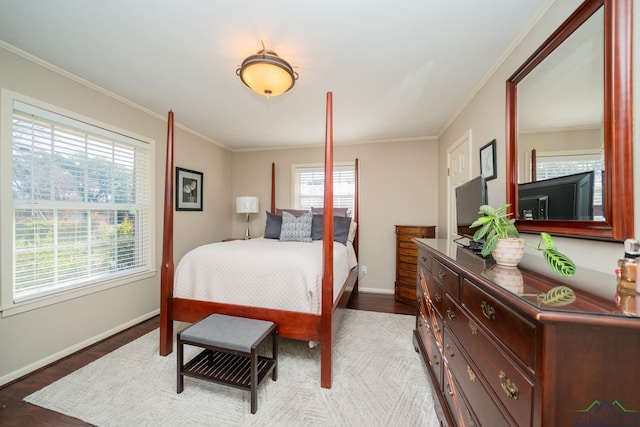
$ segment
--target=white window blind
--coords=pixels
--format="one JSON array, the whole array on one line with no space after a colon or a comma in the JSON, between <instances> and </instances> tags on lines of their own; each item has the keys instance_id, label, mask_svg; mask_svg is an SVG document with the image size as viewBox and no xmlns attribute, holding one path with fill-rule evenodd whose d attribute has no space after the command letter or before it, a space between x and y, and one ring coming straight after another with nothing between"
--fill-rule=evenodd
<instances>
[{"instance_id":1,"label":"white window blind","mask_svg":"<svg viewBox=\"0 0 640 427\"><path fill-rule=\"evenodd\" d=\"M603 157L601 153L574 153L576 154L553 155L541 155L536 158L536 176L537 180L543 180L578 173L590 171L595 171L594 182L594 206L598 207L602 207L602 179L604 167Z\"/></svg>"},{"instance_id":2,"label":"white window blind","mask_svg":"<svg viewBox=\"0 0 640 427\"><path fill-rule=\"evenodd\" d=\"M301 209L309 209L313 207L318 208L323 207L324 201L324 165L318 165L309 166L305 165L294 165L293 169L294 173L293 186L294 184L294 208ZM348 165L334 165L333 172L333 176L334 208L348 208L349 217L353 215L355 188L355 167L352 163Z\"/></svg>"},{"instance_id":3,"label":"white window blind","mask_svg":"<svg viewBox=\"0 0 640 427\"><path fill-rule=\"evenodd\" d=\"M16 303L128 275L151 270L151 243L152 231L151 204L152 182L150 147L148 143L15 100L12 122L12 189L3 187L3 191L12 191L13 211L13 301Z\"/></svg>"}]
</instances>

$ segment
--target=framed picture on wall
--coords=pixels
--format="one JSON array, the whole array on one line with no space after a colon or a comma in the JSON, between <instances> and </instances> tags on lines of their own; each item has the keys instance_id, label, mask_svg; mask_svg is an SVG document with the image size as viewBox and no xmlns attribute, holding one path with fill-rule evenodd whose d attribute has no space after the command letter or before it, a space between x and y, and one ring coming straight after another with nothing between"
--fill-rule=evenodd
<instances>
[{"instance_id":1,"label":"framed picture on wall","mask_svg":"<svg viewBox=\"0 0 640 427\"><path fill-rule=\"evenodd\" d=\"M480 174L487 180L495 179L497 177L496 164L496 139L493 139L492 141L485 145L480 149Z\"/></svg>"},{"instance_id":2,"label":"framed picture on wall","mask_svg":"<svg viewBox=\"0 0 640 427\"><path fill-rule=\"evenodd\" d=\"M175 197L176 201L176 211L203 211L203 206L202 200L203 192L203 173L191 170L176 167L176 193Z\"/></svg>"}]
</instances>

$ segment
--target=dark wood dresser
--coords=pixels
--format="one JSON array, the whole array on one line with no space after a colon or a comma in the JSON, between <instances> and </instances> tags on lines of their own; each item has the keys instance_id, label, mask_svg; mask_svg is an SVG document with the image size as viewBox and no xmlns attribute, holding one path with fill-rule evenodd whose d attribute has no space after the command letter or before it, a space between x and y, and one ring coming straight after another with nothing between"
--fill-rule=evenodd
<instances>
[{"instance_id":1,"label":"dark wood dresser","mask_svg":"<svg viewBox=\"0 0 640 427\"><path fill-rule=\"evenodd\" d=\"M395 299L404 303L415 305L417 298L415 285L417 270L417 244L412 240L416 238L435 238L435 226L419 226L395 225L396 241L396 268L395 291Z\"/></svg>"},{"instance_id":2,"label":"dark wood dresser","mask_svg":"<svg viewBox=\"0 0 640 427\"><path fill-rule=\"evenodd\" d=\"M436 410L442 424L448 426L640 426L640 326L640 297L635 292L617 288L616 275L602 273L579 268L575 276L567 279L554 275L541 257L526 255L517 269L503 269L448 240L418 239L418 267L417 290L419 307L414 334L414 345L421 354L433 387ZM560 285L572 288L577 298L568 305L556 306L544 304L541 296Z\"/></svg>"}]
</instances>

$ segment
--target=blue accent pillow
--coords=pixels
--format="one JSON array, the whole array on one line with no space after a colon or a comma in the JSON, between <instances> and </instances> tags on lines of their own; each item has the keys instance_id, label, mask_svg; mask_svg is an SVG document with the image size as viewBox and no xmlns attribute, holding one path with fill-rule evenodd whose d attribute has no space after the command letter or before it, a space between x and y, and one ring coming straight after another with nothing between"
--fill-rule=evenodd
<instances>
[{"instance_id":1,"label":"blue accent pillow","mask_svg":"<svg viewBox=\"0 0 640 427\"><path fill-rule=\"evenodd\" d=\"M270 213L271 212L266 211L267 217L265 229L264 234L264 238L274 239L278 239L280 238L282 223L282 216Z\"/></svg>"},{"instance_id":2,"label":"blue accent pillow","mask_svg":"<svg viewBox=\"0 0 640 427\"><path fill-rule=\"evenodd\" d=\"M348 239L351 222L351 217L334 216L334 240L345 245ZM323 236L323 215L313 215L311 236L312 240L321 240Z\"/></svg>"},{"instance_id":3,"label":"blue accent pillow","mask_svg":"<svg viewBox=\"0 0 640 427\"><path fill-rule=\"evenodd\" d=\"M282 225L280 235L280 241L288 241L311 242L312 215L310 211L298 217L297 217L287 212L282 212Z\"/></svg>"},{"instance_id":4,"label":"blue accent pillow","mask_svg":"<svg viewBox=\"0 0 640 427\"><path fill-rule=\"evenodd\" d=\"M348 208L335 208L334 206L333 211L334 216L343 217L347 217L348 215ZM323 214L323 208L316 208L312 207L311 210L313 215L318 214Z\"/></svg>"}]
</instances>

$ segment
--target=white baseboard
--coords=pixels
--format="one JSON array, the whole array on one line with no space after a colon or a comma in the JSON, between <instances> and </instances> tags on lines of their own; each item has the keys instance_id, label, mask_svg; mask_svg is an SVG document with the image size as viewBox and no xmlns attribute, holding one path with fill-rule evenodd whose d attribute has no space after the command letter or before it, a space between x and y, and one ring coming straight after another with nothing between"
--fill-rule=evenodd
<instances>
[{"instance_id":1,"label":"white baseboard","mask_svg":"<svg viewBox=\"0 0 640 427\"><path fill-rule=\"evenodd\" d=\"M124 330L159 314L159 308L151 312L134 319L81 342L69 347L8 374L0 377L0 386L4 385L8 383L31 373L54 362L74 353Z\"/></svg>"},{"instance_id":2,"label":"white baseboard","mask_svg":"<svg viewBox=\"0 0 640 427\"><path fill-rule=\"evenodd\" d=\"M366 288L358 286L358 292L369 293L381 294L392 295L394 294L394 290L383 289L375 288Z\"/></svg>"}]
</instances>

